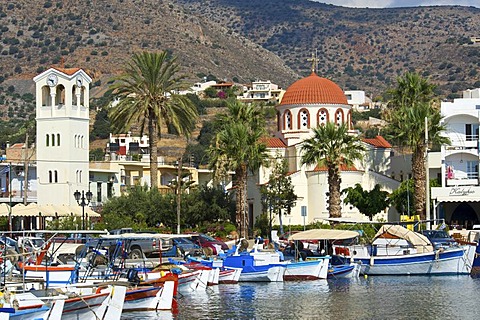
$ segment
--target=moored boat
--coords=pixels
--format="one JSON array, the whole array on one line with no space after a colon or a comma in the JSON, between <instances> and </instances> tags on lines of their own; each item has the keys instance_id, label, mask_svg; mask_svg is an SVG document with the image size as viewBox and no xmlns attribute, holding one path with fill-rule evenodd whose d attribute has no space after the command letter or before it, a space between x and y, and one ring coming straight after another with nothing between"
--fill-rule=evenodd
<instances>
[{"instance_id":1,"label":"moored boat","mask_svg":"<svg viewBox=\"0 0 480 320\"><path fill-rule=\"evenodd\" d=\"M429 239L423 235L398 225L383 225L377 233L371 245L335 246L336 253L348 260L352 260L360 264L360 274L367 275L440 275L469 274L475 253L475 246L453 246L449 248L440 248L435 250Z\"/></svg>"}]
</instances>

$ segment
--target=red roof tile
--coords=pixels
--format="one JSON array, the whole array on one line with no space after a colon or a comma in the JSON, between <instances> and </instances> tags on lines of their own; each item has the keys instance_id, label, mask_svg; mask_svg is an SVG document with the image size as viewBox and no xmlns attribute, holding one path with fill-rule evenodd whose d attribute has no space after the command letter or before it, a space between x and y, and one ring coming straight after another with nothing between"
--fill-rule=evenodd
<instances>
[{"instance_id":1,"label":"red roof tile","mask_svg":"<svg viewBox=\"0 0 480 320\"><path fill-rule=\"evenodd\" d=\"M366 138L362 139L362 141L375 147L382 148L390 148L392 147L390 143L387 141L381 136L378 136L374 138Z\"/></svg>"},{"instance_id":2,"label":"red roof tile","mask_svg":"<svg viewBox=\"0 0 480 320\"><path fill-rule=\"evenodd\" d=\"M279 138L271 137L264 137L266 138L262 138L261 140L267 147L268 148L286 148L286 144Z\"/></svg>"},{"instance_id":3,"label":"red roof tile","mask_svg":"<svg viewBox=\"0 0 480 320\"><path fill-rule=\"evenodd\" d=\"M287 89L283 97L280 105L303 104L340 104L347 105L348 103L345 95L342 89L336 84L330 80L320 77L313 72L311 75L295 82Z\"/></svg>"},{"instance_id":4,"label":"red roof tile","mask_svg":"<svg viewBox=\"0 0 480 320\"><path fill-rule=\"evenodd\" d=\"M78 68L61 68L55 67L53 68L63 73L68 75L72 75L76 73L78 71L82 69Z\"/></svg>"},{"instance_id":5,"label":"red roof tile","mask_svg":"<svg viewBox=\"0 0 480 320\"><path fill-rule=\"evenodd\" d=\"M352 165L353 166L347 166L343 164L340 167L340 171L359 171L356 167ZM317 165L313 171L327 171L327 167L325 166L319 166Z\"/></svg>"}]
</instances>

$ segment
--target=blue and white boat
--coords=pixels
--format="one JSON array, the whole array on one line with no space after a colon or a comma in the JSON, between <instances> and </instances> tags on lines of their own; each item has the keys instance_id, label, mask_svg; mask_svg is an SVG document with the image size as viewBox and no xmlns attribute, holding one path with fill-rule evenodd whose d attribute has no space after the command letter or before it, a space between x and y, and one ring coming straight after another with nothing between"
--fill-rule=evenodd
<instances>
[{"instance_id":1,"label":"blue and white boat","mask_svg":"<svg viewBox=\"0 0 480 320\"><path fill-rule=\"evenodd\" d=\"M471 268L475 253L475 246L469 245L435 249L429 239L423 235L405 228L399 225L383 225L375 236L371 245L334 246L335 252L338 256L342 257L360 264L360 274L367 275L447 275L470 274Z\"/></svg>"},{"instance_id":2,"label":"blue and white boat","mask_svg":"<svg viewBox=\"0 0 480 320\"><path fill-rule=\"evenodd\" d=\"M211 261L198 259L194 260L210 266L218 266L220 261L222 267L233 268L240 268L242 271L238 281L243 282L278 282L283 281L306 280L326 279L327 277L330 256L326 256L312 261L285 261L281 252L271 249L261 249L259 244L255 244L253 250L247 252L246 247L237 247L231 252L221 256L219 260Z\"/></svg>"}]
</instances>

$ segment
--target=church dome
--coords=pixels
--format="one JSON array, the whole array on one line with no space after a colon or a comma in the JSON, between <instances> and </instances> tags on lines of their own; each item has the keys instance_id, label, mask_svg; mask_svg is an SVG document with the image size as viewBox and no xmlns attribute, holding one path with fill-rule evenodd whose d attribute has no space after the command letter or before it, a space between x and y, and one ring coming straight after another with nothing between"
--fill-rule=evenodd
<instances>
[{"instance_id":1,"label":"church dome","mask_svg":"<svg viewBox=\"0 0 480 320\"><path fill-rule=\"evenodd\" d=\"M287 88L280 105L305 104L337 104L346 105L348 104L347 99L342 89L336 84L330 80L320 77L313 72L312 74L295 82Z\"/></svg>"}]
</instances>

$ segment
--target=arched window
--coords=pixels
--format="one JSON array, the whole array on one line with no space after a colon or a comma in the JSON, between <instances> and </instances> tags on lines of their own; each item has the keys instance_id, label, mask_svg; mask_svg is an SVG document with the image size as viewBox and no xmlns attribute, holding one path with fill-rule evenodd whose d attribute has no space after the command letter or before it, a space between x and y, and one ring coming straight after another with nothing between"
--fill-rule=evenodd
<instances>
[{"instance_id":1,"label":"arched window","mask_svg":"<svg viewBox=\"0 0 480 320\"><path fill-rule=\"evenodd\" d=\"M317 120L318 125L325 125L329 120L328 110L324 108L323 108L318 111Z\"/></svg>"},{"instance_id":2,"label":"arched window","mask_svg":"<svg viewBox=\"0 0 480 320\"><path fill-rule=\"evenodd\" d=\"M281 131L280 122L280 113L278 112L276 113L277 123L277 131Z\"/></svg>"},{"instance_id":3,"label":"arched window","mask_svg":"<svg viewBox=\"0 0 480 320\"><path fill-rule=\"evenodd\" d=\"M344 114L342 109L337 109L337 111L335 113L335 122L338 127L344 123Z\"/></svg>"},{"instance_id":4,"label":"arched window","mask_svg":"<svg viewBox=\"0 0 480 320\"><path fill-rule=\"evenodd\" d=\"M57 133L57 146L60 146L60 135L61 134Z\"/></svg>"},{"instance_id":5,"label":"arched window","mask_svg":"<svg viewBox=\"0 0 480 320\"><path fill-rule=\"evenodd\" d=\"M57 183L58 183L58 172L56 169L54 172L54 182Z\"/></svg>"},{"instance_id":6,"label":"arched window","mask_svg":"<svg viewBox=\"0 0 480 320\"><path fill-rule=\"evenodd\" d=\"M292 124L292 115L290 110L286 110L284 114L284 129L286 129L291 130L293 125Z\"/></svg>"},{"instance_id":7,"label":"arched window","mask_svg":"<svg viewBox=\"0 0 480 320\"><path fill-rule=\"evenodd\" d=\"M46 136L46 146L49 147L50 143L49 139L50 137L48 133Z\"/></svg>"},{"instance_id":8,"label":"arched window","mask_svg":"<svg viewBox=\"0 0 480 320\"><path fill-rule=\"evenodd\" d=\"M79 183L82 183L82 170L79 170Z\"/></svg>"},{"instance_id":9,"label":"arched window","mask_svg":"<svg viewBox=\"0 0 480 320\"><path fill-rule=\"evenodd\" d=\"M83 149L84 147L84 136L82 135L80 139L81 139L80 147Z\"/></svg>"},{"instance_id":10,"label":"arched window","mask_svg":"<svg viewBox=\"0 0 480 320\"><path fill-rule=\"evenodd\" d=\"M53 179L52 178L52 171L50 170L48 171L49 177L49 183L52 183Z\"/></svg>"},{"instance_id":11,"label":"arched window","mask_svg":"<svg viewBox=\"0 0 480 320\"><path fill-rule=\"evenodd\" d=\"M50 87L46 86L43 86L42 89L42 106L49 106L50 104Z\"/></svg>"},{"instance_id":12,"label":"arched window","mask_svg":"<svg viewBox=\"0 0 480 320\"><path fill-rule=\"evenodd\" d=\"M301 129L306 129L310 128L310 122L309 111L306 109L301 109L298 115L298 128Z\"/></svg>"},{"instance_id":13,"label":"arched window","mask_svg":"<svg viewBox=\"0 0 480 320\"><path fill-rule=\"evenodd\" d=\"M65 105L65 88L63 85L59 84L56 88L56 105Z\"/></svg>"},{"instance_id":14,"label":"arched window","mask_svg":"<svg viewBox=\"0 0 480 320\"><path fill-rule=\"evenodd\" d=\"M51 134L51 140L52 146L55 146L55 134Z\"/></svg>"}]
</instances>

